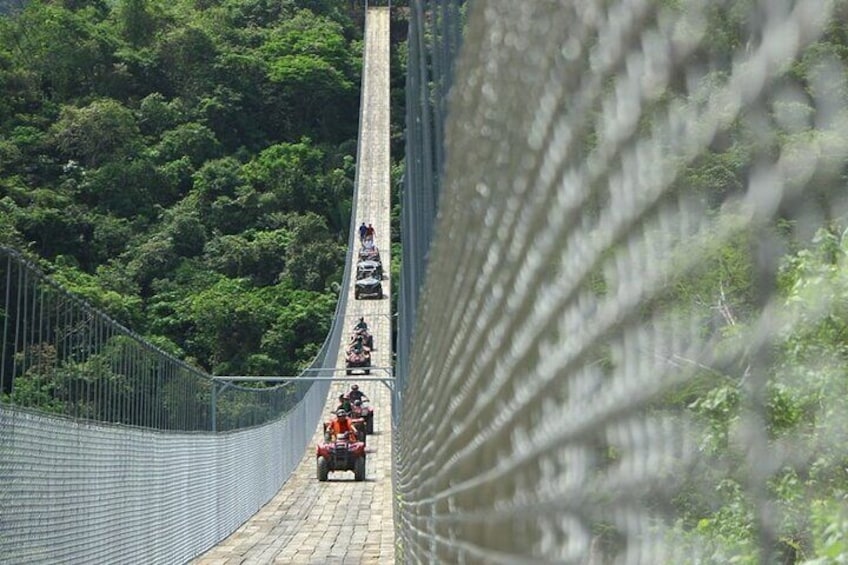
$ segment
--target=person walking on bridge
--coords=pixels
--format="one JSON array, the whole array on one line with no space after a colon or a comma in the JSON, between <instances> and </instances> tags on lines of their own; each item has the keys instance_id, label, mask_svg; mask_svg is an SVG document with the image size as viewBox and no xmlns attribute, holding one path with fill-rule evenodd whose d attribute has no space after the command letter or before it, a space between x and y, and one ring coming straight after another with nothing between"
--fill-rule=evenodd
<instances>
[{"instance_id":1,"label":"person walking on bridge","mask_svg":"<svg viewBox=\"0 0 848 565\"><path fill-rule=\"evenodd\" d=\"M359 235L361 243L364 243L365 240L367 235L368 229L364 221L360 226L359 229Z\"/></svg>"}]
</instances>

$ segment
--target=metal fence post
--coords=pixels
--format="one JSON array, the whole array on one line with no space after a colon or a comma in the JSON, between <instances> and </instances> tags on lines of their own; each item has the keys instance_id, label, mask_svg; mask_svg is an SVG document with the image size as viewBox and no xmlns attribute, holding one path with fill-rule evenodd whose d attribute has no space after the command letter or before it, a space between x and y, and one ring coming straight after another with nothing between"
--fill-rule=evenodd
<instances>
[{"instance_id":1,"label":"metal fence post","mask_svg":"<svg viewBox=\"0 0 848 565\"><path fill-rule=\"evenodd\" d=\"M213 381L212 385L211 398L211 431L216 433L217 429L216 414L217 392L218 388L217 384Z\"/></svg>"}]
</instances>

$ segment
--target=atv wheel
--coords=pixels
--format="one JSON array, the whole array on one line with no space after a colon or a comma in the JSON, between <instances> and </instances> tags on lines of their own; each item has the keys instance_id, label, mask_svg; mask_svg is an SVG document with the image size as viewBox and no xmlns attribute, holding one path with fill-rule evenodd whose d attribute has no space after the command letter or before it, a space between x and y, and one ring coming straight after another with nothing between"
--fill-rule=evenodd
<instances>
[{"instance_id":1,"label":"atv wheel","mask_svg":"<svg viewBox=\"0 0 848 565\"><path fill-rule=\"evenodd\" d=\"M362 429L358 429L356 434L357 440L363 443L366 443L366 437L367 431Z\"/></svg>"},{"instance_id":2,"label":"atv wheel","mask_svg":"<svg viewBox=\"0 0 848 565\"><path fill-rule=\"evenodd\" d=\"M317 479L323 482L328 480L329 464L326 458L320 455L317 459Z\"/></svg>"},{"instance_id":3,"label":"atv wheel","mask_svg":"<svg viewBox=\"0 0 848 565\"><path fill-rule=\"evenodd\" d=\"M366 472L366 463L364 457L358 457L354 463L354 475L355 481L364 481Z\"/></svg>"},{"instance_id":4,"label":"atv wheel","mask_svg":"<svg viewBox=\"0 0 848 565\"><path fill-rule=\"evenodd\" d=\"M372 413L370 414L369 414L365 421L365 428L366 434L373 434L374 432L373 421L373 413Z\"/></svg>"}]
</instances>

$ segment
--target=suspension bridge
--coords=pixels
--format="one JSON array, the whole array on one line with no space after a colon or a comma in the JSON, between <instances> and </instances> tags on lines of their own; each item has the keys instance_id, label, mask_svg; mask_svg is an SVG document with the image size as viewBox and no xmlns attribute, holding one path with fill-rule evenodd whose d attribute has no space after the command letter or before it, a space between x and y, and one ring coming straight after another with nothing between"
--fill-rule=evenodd
<instances>
[{"instance_id":1,"label":"suspension bridge","mask_svg":"<svg viewBox=\"0 0 848 565\"><path fill-rule=\"evenodd\" d=\"M36 386L50 378L70 411L57 416L0 404L0 563L262 564L267 563L670 563L827 563L845 560L845 390L844 343L809 342L841 321L848 236L831 232L846 216L844 173L848 159L845 59L840 45L843 4L821 0L529 2L410 1L401 280L384 279L382 300L357 300L353 295L354 233L333 327L312 366L299 376L279 376L289 384L260 392L239 385L240 377L212 378L166 354L57 286L10 249L0 265L5 294L0 386L20 378ZM372 221L385 265L389 263L389 7L367 5L362 97L352 226ZM317 482L313 449L338 394L354 380L338 374L348 330L363 315L375 333L374 373L360 382L378 411L363 483L334 475L326 484ZM744 265L747 295L733 302L730 264ZM396 360L390 342L393 322L397 330ZM399 296L396 319L389 308L391 295Z\"/></svg>"},{"instance_id":2,"label":"suspension bridge","mask_svg":"<svg viewBox=\"0 0 848 565\"><path fill-rule=\"evenodd\" d=\"M338 394L348 392L351 382L358 382L375 406L375 434L369 436L365 483L354 482L350 472L331 473L328 484L316 481L316 458L313 446L323 440L323 428L319 425L299 465L274 498L229 537L192 563L204 565L283 563L393 563L395 558L392 489L392 376L391 369L393 361L391 339L391 279L383 280L383 299L354 299L354 285L348 284L347 307L340 318L345 328L350 328L360 316L365 318L374 337L375 348L372 354L372 376L382 380L337 381L331 385L323 413L327 420L336 406ZM370 7L367 12L358 157L354 227L363 222L374 224L377 244L384 265L390 265L389 44L389 7ZM345 367L344 347L340 347L335 367ZM354 252L347 268L354 271L357 256Z\"/></svg>"}]
</instances>

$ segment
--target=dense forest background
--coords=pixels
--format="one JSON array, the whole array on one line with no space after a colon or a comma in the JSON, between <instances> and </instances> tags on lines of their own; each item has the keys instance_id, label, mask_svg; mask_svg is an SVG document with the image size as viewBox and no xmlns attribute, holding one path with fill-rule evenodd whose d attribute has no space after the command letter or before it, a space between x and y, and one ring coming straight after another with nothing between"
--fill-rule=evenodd
<instances>
[{"instance_id":1,"label":"dense forest background","mask_svg":"<svg viewBox=\"0 0 848 565\"><path fill-rule=\"evenodd\" d=\"M23 251L60 283L165 350L215 374L291 374L311 360L328 333L346 257L355 164L364 10L361 2L332 0L118 0L4 3L6 14L0 21L0 211L0 243ZM393 49L394 77L403 77L403 49ZM392 99L402 105L403 79L392 81L402 91ZM399 133L394 135L393 154L399 155ZM403 111L392 108L395 121Z\"/></svg>"}]
</instances>

